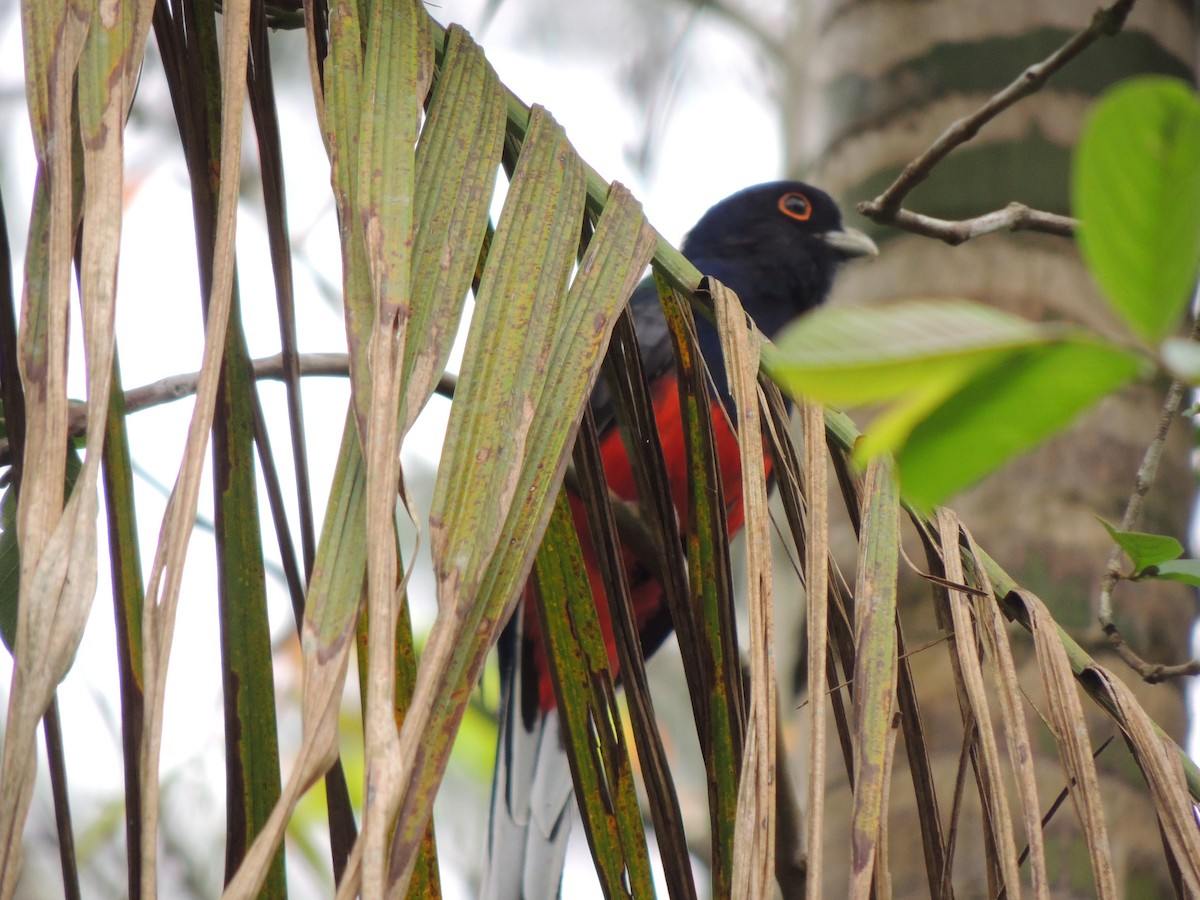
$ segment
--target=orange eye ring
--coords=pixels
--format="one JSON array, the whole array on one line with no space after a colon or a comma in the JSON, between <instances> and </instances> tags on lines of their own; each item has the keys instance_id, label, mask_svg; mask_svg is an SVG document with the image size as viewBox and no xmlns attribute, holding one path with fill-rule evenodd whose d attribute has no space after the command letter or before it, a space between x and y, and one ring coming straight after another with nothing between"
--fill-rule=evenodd
<instances>
[{"instance_id":1,"label":"orange eye ring","mask_svg":"<svg viewBox=\"0 0 1200 900\"><path fill-rule=\"evenodd\" d=\"M778 202L778 209L785 215L798 221L807 221L812 213L812 207L810 201L803 193L795 192L790 192L782 195Z\"/></svg>"}]
</instances>

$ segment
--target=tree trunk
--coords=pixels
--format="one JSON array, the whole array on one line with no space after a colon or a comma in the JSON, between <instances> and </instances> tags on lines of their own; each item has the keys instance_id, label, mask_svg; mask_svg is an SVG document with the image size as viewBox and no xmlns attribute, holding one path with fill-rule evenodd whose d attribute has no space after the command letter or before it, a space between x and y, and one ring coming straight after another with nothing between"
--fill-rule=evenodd
<instances>
[{"instance_id":1,"label":"tree trunk","mask_svg":"<svg viewBox=\"0 0 1200 900\"><path fill-rule=\"evenodd\" d=\"M947 128L1091 21L1095 2L878 2L830 1L805 4L788 29L782 89L789 169L838 196L846 209L875 195ZM1133 686L1146 709L1170 735L1182 742L1187 722L1181 683L1147 686L1111 653L1095 622L1094 603L1112 545L1095 516L1119 522L1159 414L1163 385L1130 389L1105 401L1059 438L1017 460L952 503L981 544L1027 588L1038 594L1093 655ZM1192 80L1197 26L1187 3L1140 2L1119 36L1102 39L1055 77L1046 89L1010 109L944 162L905 204L928 215L962 219L1015 201L1068 214L1069 159L1083 119L1096 94L1124 76L1152 71ZM1068 239L1032 234L992 235L955 248L921 237L854 222L868 229L882 249L874 265L849 267L839 281L837 303L879 303L904 297L967 297L1037 320L1073 320L1110 335L1120 333ZM1172 890L1152 808L1141 777L1119 738L1099 757L1117 880L1124 896L1167 896ZM1195 595L1177 585L1124 584L1116 593L1117 624L1138 653L1152 662L1175 663L1187 660ZM931 747L944 828L947 824L963 731L944 647L917 653L912 659ZM1186 536L1194 489L1189 459L1190 427L1176 422L1140 530ZM930 890L916 841L917 823L911 780L898 751L890 821L892 886L896 896L919 896ZM1091 896L1095 892L1087 867L1068 864L1082 851L1069 803L1050 824L1047 845L1055 896ZM841 862L851 806L844 771L832 762L825 895L842 897L850 868ZM987 885L977 810L964 809L954 860L957 896L983 896ZM927 586L909 577L904 622L910 649L938 638ZM1064 786L1062 771L1045 728L1031 718L1031 734L1042 735L1038 791L1046 807ZM1110 720L1097 712L1090 735L1094 747L1116 731ZM1022 659L1033 704L1042 703L1031 652ZM920 559L919 545L910 534L905 540L910 557Z\"/></svg>"}]
</instances>

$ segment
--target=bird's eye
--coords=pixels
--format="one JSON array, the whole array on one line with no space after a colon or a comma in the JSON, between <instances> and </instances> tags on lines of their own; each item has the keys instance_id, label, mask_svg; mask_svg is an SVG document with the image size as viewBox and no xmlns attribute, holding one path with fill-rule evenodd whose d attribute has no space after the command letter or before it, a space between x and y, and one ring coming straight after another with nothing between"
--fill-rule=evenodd
<instances>
[{"instance_id":1,"label":"bird's eye","mask_svg":"<svg viewBox=\"0 0 1200 900\"><path fill-rule=\"evenodd\" d=\"M778 202L778 208L785 215L799 221L807 221L812 213L811 205L808 199L804 194L796 192L789 192L781 196Z\"/></svg>"}]
</instances>

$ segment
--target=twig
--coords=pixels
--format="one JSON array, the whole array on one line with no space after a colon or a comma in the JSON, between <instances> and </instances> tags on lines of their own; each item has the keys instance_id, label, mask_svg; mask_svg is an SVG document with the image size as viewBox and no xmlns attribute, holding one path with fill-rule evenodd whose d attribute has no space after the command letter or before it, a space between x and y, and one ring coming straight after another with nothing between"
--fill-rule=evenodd
<instances>
[{"instance_id":1,"label":"twig","mask_svg":"<svg viewBox=\"0 0 1200 900\"><path fill-rule=\"evenodd\" d=\"M125 393L126 412L135 412L193 395L196 389L198 373L185 373L171 376L141 387L133 388ZM300 355L300 375L305 376L348 376L348 356L335 352ZM286 375L281 354L253 361L255 380L280 380ZM84 413L84 403L72 404L70 427L74 427L75 415Z\"/></svg>"},{"instance_id":2,"label":"twig","mask_svg":"<svg viewBox=\"0 0 1200 900\"><path fill-rule=\"evenodd\" d=\"M1033 231L1067 237L1073 237L1078 223L1074 218L1031 208L1019 202L1012 202L1005 208L964 220L945 220L898 208L889 218L870 216L877 221L893 225L909 232L937 239L956 246L981 235L1002 231Z\"/></svg>"},{"instance_id":3,"label":"twig","mask_svg":"<svg viewBox=\"0 0 1200 900\"><path fill-rule=\"evenodd\" d=\"M1112 596L1117 582L1123 577L1121 569L1122 548L1114 545L1101 586L1098 608L1098 618L1103 630L1115 652L1148 683L1157 683L1170 678L1200 674L1200 661L1194 660L1179 665L1149 664L1128 646L1112 619ZM1186 389L1183 383L1177 380L1170 385L1153 438L1147 447L1135 477L1133 490L1120 523L1120 531L1134 531L1140 522L1144 501L1155 480L1170 426L1178 414ZM1193 322L1190 340L1200 342L1200 318Z\"/></svg>"},{"instance_id":4,"label":"twig","mask_svg":"<svg viewBox=\"0 0 1200 900\"><path fill-rule=\"evenodd\" d=\"M1054 816L1070 794L1071 789L1075 788L1078 783L1076 778L1072 777L1059 793L1045 814L1041 817L1041 829L1045 830ZM1097 760L1100 755L1114 740L1114 735L1110 735L1092 752L1092 758ZM1023 864L1030 854L1030 845L1028 842L1018 857L1017 864L1019 868ZM997 900L1004 900L1007 896L1006 887L1002 887L997 896Z\"/></svg>"},{"instance_id":5,"label":"twig","mask_svg":"<svg viewBox=\"0 0 1200 900\"><path fill-rule=\"evenodd\" d=\"M983 126L1018 101L1040 90L1051 76L1102 36L1110 36L1120 31L1136 0L1117 0L1109 6L1096 12L1088 26L1070 39L1046 59L1027 68L1011 83L971 114L956 121L920 156L908 164L894 182L874 200L860 203L857 210L872 220L956 244L978 235L1000 230L1028 230L1070 236L1075 224L1072 219L1014 204L1002 210L959 222L933 219L901 209L903 200L913 189L927 178L938 164L955 149L975 137Z\"/></svg>"},{"instance_id":6,"label":"twig","mask_svg":"<svg viewBox=\"0 0 1200 900\"><path fill-rule=\"evenodd\" d=\"M147 385L131 389L125 393L125 406L128 413L136 412L191 396L196 392L199 374L195 372L170 376ZM343 377L348 376L348 355L340 353L314 353L301 355L299 359L301 376L310 377L316 376ZM286 375L281 355L280 354L253 361L255 380L282 380ZM73 439L83 433L86 419L86 402L72 401L69 408L68 435ZM437 393L448 398L453 398L455 377L445 373L438 383ZM0 439L0 465L11 465L10 445L7 439Z\"/></svg>"},{"instance_id":7,"label":"twig","mask_svg":"<svg viewBox=\"0 0 1200 900\"><path fill-rule=\"evenodd\" d=\"M194 395L200 373L194 372L170 376L146 385L130 389L125 395L125 408L127 413L137 412ZM652 571L656 571L660 562L654 549L654 543L635 503L626 502L610 490L609 496L622 538L633 550L635 557ZM341 353L313 353L298 356L301 377L348 377L348 355ZM255 380L282 380L287 374L280 354L252 361ZM86 402L72 401L69 411L68 432L73 439L83 433L86 420ZM442 396L453 400L457 380L454 374L444 373L439 381L435 392ZM0 439L0 465L9 465L10 449L7 439ZM572 465L567 467L566 484L578 492L578 480Z\"/></svg>"}]
</instances>

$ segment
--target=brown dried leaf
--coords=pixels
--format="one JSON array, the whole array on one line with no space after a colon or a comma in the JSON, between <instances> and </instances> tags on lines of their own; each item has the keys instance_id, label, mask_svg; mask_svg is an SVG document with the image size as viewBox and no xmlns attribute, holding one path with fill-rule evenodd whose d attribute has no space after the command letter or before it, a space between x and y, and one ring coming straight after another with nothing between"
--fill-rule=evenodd
<instances>
[{"instance_id":1,"label":"brown dried leaf","mask_svg":"<svg viewBox=\"0 0 1200 900\"><path fill-rule=\"evenodd\" d=\"M858 739L854 747L854 796L851 844L851 897L869 898L877 865L889 765L888 760L896 734L892 722L897 685L896 600L899 538L898 533L899 491L890 457L879 456L869 464L863 487L863 510L855 600L854 731Z\"/></svg>"},{"instance_id":2,"label":"brown dried leaf","mask_svg":"<svg viewBox=\"0 0 1200 900\"><path fill-rule=\"evenodd\" d=\"M1116 712L1129 743L1150 789L1166 846L1173 857L1188 896L1200 896L1200 833L1176 744L1157 727L1125 684L1101 666L1093 665L1084 674L1103 689Z\"/></svg>"},{"instance_id":3,"label":"brown dried leaf","mask_svg":"<svg viewBox=\"0 0 1200 900\"><path fill-rule=\"evenodd\" d=\"M1049 888L1046 869L1046 858L1035 773L1032 763L1034 756L1023 712L1023 699L1005 624L994 601L991 586L981 565L976 561L975 568L983 582L984 596L970 595L969 603L973 612L983 644L992 668L994 681L999 699L1011 766L1017 785L1028 846L1034 895L1041 900L1049 900ZM978 549L969 533L962 527L972 554L976 554Z\"/></svg>"},{"instance_id":4,"label":"brown dried leaf","mask_svg":"<svg viewBox=\"0 0 1200 900\"><path fill-rule=\"evenodd\" d=\"M717 315L729 385L736 405L747 547L747 601L749 609L750 669L750 699L734 835L733 887L735 897L758 897L770 892L774 879L776 796L776 717L774 635L770 533L759 392L757 379L762 336L746 316L735 294L711 278L707 282Z\"/></svg>"},{"instance_id":5,"label":"brown dried leaf","mask_svg":"<svg viewBox=\"0 0 1200 900\"><path fill-rule=\"evenodd\" d=\"M201 372L181 467L166 510L155 557L147 581L143 615L145 714L140 760L140 781L142 788L142 895L152 897L155 893L157 874L158 766L167 670L185 558L195 518L201 474L211 427L231 302L234 272L234 258L249 31L250 0L228 0L223 9L221 133L220 151L223 162L220 174L211 296L209 300Z\"/></svg>"},{"instance_id":6,"label":"brown dried leaf","mask_svg":"<svg viewBox=\"0 0 1200 900\"><path fill-rule=\"evenodd\" d=\"M806 402L801 406L804 440L804 482L807 488L808 511L805 565L807 596L807 679L810 721L809 773L808 782L807 894L810 900L819 900L823 878L824 797L826 772L827 662L828 655L829 531L828 463L827 452L823 438L825 426L824 409L820 404Z\"/></svg>"},{"instance_id":7,"label":"brown dried leaf","mask_svg":"<svg viewBox=\"0 0 1200 900\"><path fill-rule=\"evenodd\" d=\"M1070 796L1085 837L1098 895L1101 899L1118 897L1103 804L1094 758L1087 739L1087 727L1070 663L1060 639L1059 627L1040 599L1026 591L1021 590L1009 595L1009 599L1022 604L1029 620L1049 713L1061 762L1068 780Z\"/></svg>"},{"instance_id":8,"label":"brown dried leaf","mask_svg":"<svg viewBox=\"0 0 1200 900\"><path fill-rule=\"evenodd\" d=\"M980 795L983 807L987 813L997 848L997 864L1009 898L1020 897L1020 884L1012 819L982 673L980 653L972 618L969 612L969 597L962 592L950 589L948 595L955 639L954 643L967 709L978 728ZM961 558L958 553L960 525L953 513L940 507L936 516L939 532L947 577L951 582L963 583L964 577Z\"/></svg>"}]
</instances>

